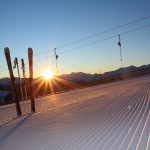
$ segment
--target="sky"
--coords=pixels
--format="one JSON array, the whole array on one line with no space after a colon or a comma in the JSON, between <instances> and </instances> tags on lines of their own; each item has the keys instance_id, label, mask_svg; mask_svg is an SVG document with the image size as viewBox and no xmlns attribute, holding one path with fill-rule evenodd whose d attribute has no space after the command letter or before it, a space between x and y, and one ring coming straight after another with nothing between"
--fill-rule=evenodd
<instances>
[{"instance_id":1,"label":"sky","mask_svg":"<svg viewBox=\"0 0 150 150\"><path fill-rule=\"evenodd\" d=\"M56 73L56 62L54 52L54 48L56 48L56 52L59 57L58 60L58 75L63 74L68 74L74 72L82 72L94 74L95 73L100 73L100 70L105 72L132 65L139 66L146 64L150 64L150 27L147 27L128 34L121 35L122 53L123 61L120 61L120 55L118 43L118 36L104 41L89 45L88 44L130 31L144 26L150 25L150 17L148 18L130 25L102 34L62 47L62 46L113 28L139 19L150 16L150 0L12 0L0 0L0 74L0 78L9 76L8 70L4 53L4 48L8 46L10 50L12 65L15 57L17 57L19 61L19 67L21 67L20 59L23 58L26 66L26 75L28 78L28 55L27 50L30 46L33 50L34 70L34 77L37 77L41 75L45 69L49 68ZM17 76L17 70L14 69L15 76ZM20 72L22 76L22 72L20 68Z\"/></svg>"}]
</instances>

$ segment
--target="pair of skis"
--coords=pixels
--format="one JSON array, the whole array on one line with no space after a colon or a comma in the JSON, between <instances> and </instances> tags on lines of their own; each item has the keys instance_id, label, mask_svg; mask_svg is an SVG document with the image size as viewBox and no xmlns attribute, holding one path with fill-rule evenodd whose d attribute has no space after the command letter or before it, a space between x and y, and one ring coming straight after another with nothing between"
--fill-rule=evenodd
<instances>
[{"instance_id":1,"label":"pair of skis","mask_svg":"<svg viewBox=\"0 0 150 150\"><path fill-rule=\"evenodd\" d=\"M15 101L17 116L21 116L22 114L19 102L19 98L18 93L16 88L15 79L13 72L11 60L9 48L7 47L5 47L4 50L5 55L7 63L10 76L13 90ZM28 48L28 52L29 66L29 75L30 73L29 80L29 85L31 105L31 112L35 112L35 104L34 100L33 87L33 52L32 48Z\"/></svg>"}]
</instances>

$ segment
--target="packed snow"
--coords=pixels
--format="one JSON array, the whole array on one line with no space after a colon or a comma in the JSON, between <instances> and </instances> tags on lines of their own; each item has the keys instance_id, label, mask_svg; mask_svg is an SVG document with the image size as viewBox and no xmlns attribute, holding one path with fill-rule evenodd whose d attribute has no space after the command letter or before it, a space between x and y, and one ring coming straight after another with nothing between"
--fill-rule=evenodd
<instances>
[{"instance_id":1,"label":"packed snow","mask_svg":"<svg viewBox=\"0 0 150 150\"><path fill-rule=\"evenodd\" d=\"M135 150L133 149L142 150L150 150L150 76L146 77L136 78L117 82L95 86L91 87L48 96L35 99L36 107L36 113L30 113L30 100L20 104L23 112L23 117L16 118L15 105L13 104L0 107L0 150L75 150L88 150L119 150Z\"/></svg>"}]
</instances>

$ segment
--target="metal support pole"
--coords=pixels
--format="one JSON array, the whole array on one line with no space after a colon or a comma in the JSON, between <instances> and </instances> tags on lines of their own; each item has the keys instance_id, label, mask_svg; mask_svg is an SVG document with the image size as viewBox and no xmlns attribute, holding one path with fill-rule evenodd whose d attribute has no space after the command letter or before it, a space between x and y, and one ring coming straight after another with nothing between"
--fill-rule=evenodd
<instances>
[{"instance_id":1,"label":"metal support pole","mask_svg":"<svg viewBox=\"0 0 150 150\"><path fill-rule=\"evenodd\" d=\"M26 102L27 100L27 95L26 82L25 72L25 68L24 59L21 59L21 61L22 67L21 67L23 74L24 83L25 97ZM28 114L29 112L29 110L27 105Z\"/></svg>"},{"instance_id":2,"label":"metal support pole","mask_svg":"<svg viewBox=\"0 0 150 150\"><path fill-rule=\"evenodd\" d=\"M14 61L15 63L15 64L17 67L18 77L19 81L19 85L21 93L21 98L23 103L24 111L25 112L24 100L22 87L21 86L21 81L19 69L18 64L18 59L16 57Z\"/></svg>"}]
</instances>

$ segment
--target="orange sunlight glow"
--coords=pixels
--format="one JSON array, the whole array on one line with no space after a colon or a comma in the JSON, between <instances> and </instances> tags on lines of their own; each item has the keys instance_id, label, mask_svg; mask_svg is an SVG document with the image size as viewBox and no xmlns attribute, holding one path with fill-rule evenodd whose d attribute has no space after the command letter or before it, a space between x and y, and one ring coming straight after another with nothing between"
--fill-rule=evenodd
<instances>
[{"instance_id":1,"label":"orange sunlight glow","mask_svg":"<svg viewBox=\"0 0 150 150\"><path fill-rule=\"evenodd\" d=\"M44 79L48 80L52 79L54 75L52 71L50 70L45 70L43 74Z\"/></svg>"}]
</instances>

